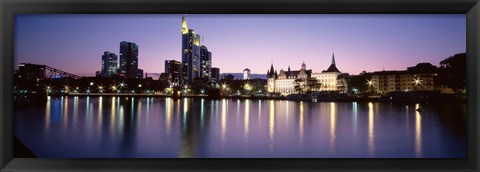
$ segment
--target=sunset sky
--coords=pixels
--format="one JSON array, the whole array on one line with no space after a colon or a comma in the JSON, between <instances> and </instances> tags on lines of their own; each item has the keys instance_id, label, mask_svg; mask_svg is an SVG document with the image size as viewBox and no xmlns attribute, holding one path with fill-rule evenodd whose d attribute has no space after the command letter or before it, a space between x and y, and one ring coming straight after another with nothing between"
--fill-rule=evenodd
<instances>
[{"instance_id":1,"label":"sunset sky","mask_svg":"<svg viewBox=\"0 0 480 172\"><path fill-rule=\"evenodd\" d=\"M357 74L362 71L401 70L421 62L429 62L438 66L439 62L447 57L466 51L466 18L464 14L418 15L335 15L329 14L301 15L224 15L188 14L187 19L188 26L203 37L203 43L212 53L213 67L219 67L222 73L239 73L247 67L254 73L265 74L272 63L276 69L287 69L290 65L292 70L298 70L303 62L314 72L320 72L330 65L332 54L334 52L338 69L351 74ZM45 64L55 68L76 74L93 76L100 68L103 51L109 51L119 55L119 45L121 41L135 42L139 47L139 68L149 73L160 73L164 71L164 61L172 59L181 61L181 17L185 14L123 15L53 15L44 14L40 15L16 15L15 20L15 64L17 69L19 63Z\"/></svg>"}]
</instances>

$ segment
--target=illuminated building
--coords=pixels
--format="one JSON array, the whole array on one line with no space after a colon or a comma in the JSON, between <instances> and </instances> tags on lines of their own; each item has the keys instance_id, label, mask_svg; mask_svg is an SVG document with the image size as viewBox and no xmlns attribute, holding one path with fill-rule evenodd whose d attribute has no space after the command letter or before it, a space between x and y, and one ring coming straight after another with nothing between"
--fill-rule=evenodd
<instances>
[{"instance_id":1,"label":"illuminated building","mask_svg":"<svg viewBox=\"0 0 480 172\"><path fill-rule=\"evenodd\" d=\"M334 91L342 93L346 93L348 91L346 79L348 77L348 73L341 73L336 66L334 55L332 55L332 62L328 69L323 71L320 73L313 73L311 69L307 71L305 62L302 64L300 70L295 71L291 71L289 66L287 71L285 71L282 68L278 74L274 70L273 63L270 69L267 73L267 89L268 93L279 93L282 95L287 95L296 93L303 92L308 90L313 91ZM316 79L316 84L320 87L316 88L312 86L307 84L310 79ZM299 89L295 90L296 85Z\"/></svg>"},{"instance_id":2,"label":"illuminated building","mask_svg":"<svg viewBox=\"0 0 480 172\"><path fill-rule=\"evenodd\" d=\"M320 73L312 73L311 77L317 79L318 83L320 83L320 89L317 91L338 91L342 93L346 93L348 89L347 90L347 85L345 79L345 77L342 77L349 74L342 74L338 68L336 66L334 54L332 54L332 60L331 64L328 68L328 69L323 71Z\"/></svg>"},{"instance_id":3,"label":"illuminated building","mask_svg":"<svg viewBox=\"0 0 480 172\"><path fill-rule=\"evenodd\" d=\"M249 80L250 78L250 70L247 68L243 70L243 79L245 80Z\"/></svg>"},{"instance_id":4,"label":"illuminated building","mask_svg":"<svg viewBox=\"0 0 480 172\"><path fill-rule=\"evenodd\" d=\"M211 75L212 71L211 65L212 61L211 56L211 52L209 52L206 46L202 45L201 47L200 45L200 72L201 70L200 77L205 78L206 78L210 81L212 77Z\"/></svg>"},{"instance_id":5,"label":"illuminated building","mask_svg":"<svg viewBox=\"0 0 480 172\"><path fill-rule=\"evenodd\" d=\"M118 57L113 53L107 51L106 50L102 56L102 63L101 67L100 76L105 77L109 77L116 74L117 73L117 69Z\"/></svg>"},{"instance_id":6,"label":"illuminated building","mask_svg":"<svg viewBox=\"0 0 480 172\"><path fill-rule=\"evenodd\" d=\"M299 83L297 84L304 85L305 85L306 81L310 76L312 72L312 70L306 70L306 64L302 63L300 70L296 70L294 71L290 70L290 66L286 72L282 68L278 74L277 75L277 71L273 72L273 63L270 70L267 74L268 77L267 82L267 91L270 93L279 93L283 95L287 95L296 93L295 86L296 85L295 81L296 79L300 79Z\"/></svg>"},{"instance_id":7,"label":"illuminated building","mask_svg":"<svg viewBox=\"0 0 480 172\"><path fill-rule=\"evenodd\" d=\"M371 80L373 89L377 93L384 94L389 92L400 91L431 91L435 90L434 83L434 78L438 75L434 72L420 73L406 70L404 71L378 71L374 72Z\"/></svg>"},{"instance_id":8,"label":"illuminated building","mask_svg":"<svg viewBox=\"0 0 480 172\"><path fill-rule=\"evenodd\" d=\"M200 58L200 35L194 33L194 30L188 28L186 20L186 16L182 17L182 65L183 63L182 71L182 76L187 79L188 82L193 82L193 78L194 79L198 77L201 77Z\"/></svg>"}]
</instances>

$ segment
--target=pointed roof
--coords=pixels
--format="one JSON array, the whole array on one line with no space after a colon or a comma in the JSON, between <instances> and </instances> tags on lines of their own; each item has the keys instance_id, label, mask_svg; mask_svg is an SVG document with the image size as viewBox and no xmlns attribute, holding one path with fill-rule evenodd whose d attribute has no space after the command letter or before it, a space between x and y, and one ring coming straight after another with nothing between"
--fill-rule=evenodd
<instances>
[{"instance_id":1,"label":"pointed roof","mask_svg":"<svg viewBox=\"0 0 480 172\"><path fill-rule=\"evenodd\" d=\"M332 63L331 64L335 65L335 60L334 53L332 53Z\"/></svg>"},{"instance_id":2,"label":"pointed roof","mask_svg":"<svg viewBox=\"0 0 480 172\"><path fill-rule=\"evenodd\" d=\"M273 64L271 64L271 66L270 70L267 70L267 76L270 77L274 77L275 76L274 67L273 69Z\"/></svg>"},{"instance_id":3,"label":"pointed roof","mask_svg":"<svg viewBox=\"0 0 480 172\"><path fill-rule=\"evenodd\" d=\"M325 71L323 72L336 72L340 73L340 72L336 66L335 61L334 54L332 54L332 62L328 69Z\"/></svg>"}]
</instances>

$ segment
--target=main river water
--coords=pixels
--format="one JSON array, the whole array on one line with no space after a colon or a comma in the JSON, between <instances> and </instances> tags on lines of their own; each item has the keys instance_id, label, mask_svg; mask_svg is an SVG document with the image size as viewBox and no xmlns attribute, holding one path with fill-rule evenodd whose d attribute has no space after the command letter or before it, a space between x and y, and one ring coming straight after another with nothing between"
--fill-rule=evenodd
<instances>
[{"instance_id":1,"label":"main river water","mask_svg":"<svg viewBox=\"0 0 480 172\"><path fill-rule=\"evenodd\" d=\"M279 100L247 100L225 99L218 100L196 99L187 99L124 97L81 97L65 96L63 97L49 97L45 103L15 110L15 134L37 157L46 158L162 158L168 157L179 158L298 158L460 158L466 157L466 103L437 104L362 102L322 102L316 103ZM423 108L421 112L415 111L419 107Z\"/></svg>"}]
</instances>

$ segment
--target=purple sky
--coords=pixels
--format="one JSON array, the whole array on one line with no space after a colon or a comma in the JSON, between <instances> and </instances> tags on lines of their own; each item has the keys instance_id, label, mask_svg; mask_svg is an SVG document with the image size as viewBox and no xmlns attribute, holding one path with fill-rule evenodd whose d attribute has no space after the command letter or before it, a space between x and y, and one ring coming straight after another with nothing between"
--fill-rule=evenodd
<instances>
[{"instance_id":1,"label":"purple sky","mask_svg":"<svg viewBox=\"0 0 480 172\"><path fill-rule=\"evenodd\" d=\"M308 68L318 73L328 68L334 51L338 68L343 72L357 74L364 70L368 71L389 70L401 70L421 62L429 62L437 66L440 61L449 56L466 51L466 19L464 14L408 15L328 15L324 14L310 15L211 15L188 14L187 19L188 26L203 37L203 43L212 53L213 67L219 67L222 73L240 73L244 68L248 68L254 73L266 73L272 61L276 69L291 67L292 70L298 70L304 60ZM119 45L121 41L136 42L139 46L139 67L150 73L159 73L164 71L164 60L169 59L181 60L181 18L184 14L128 15L16 15L15 20L15 59L17 68L19 63L29 63L44 64L79 75L92 75L100 69L101 56L105 50L119 54Z\"/></svg>"}]
</instances>

